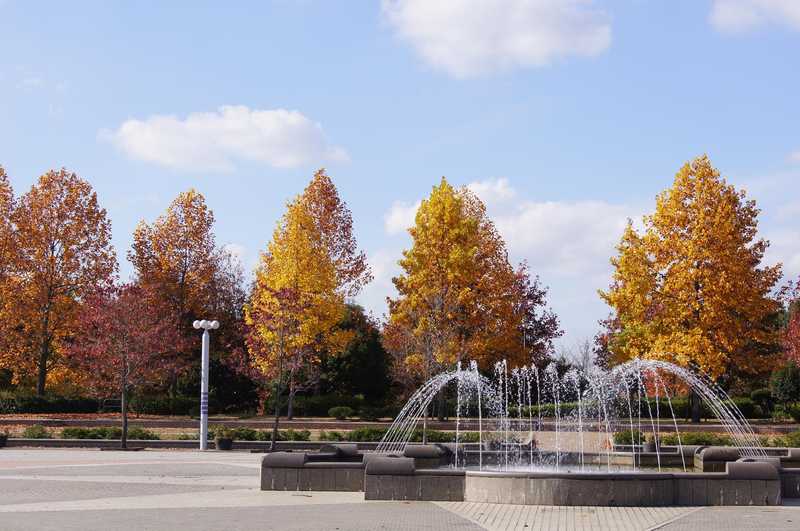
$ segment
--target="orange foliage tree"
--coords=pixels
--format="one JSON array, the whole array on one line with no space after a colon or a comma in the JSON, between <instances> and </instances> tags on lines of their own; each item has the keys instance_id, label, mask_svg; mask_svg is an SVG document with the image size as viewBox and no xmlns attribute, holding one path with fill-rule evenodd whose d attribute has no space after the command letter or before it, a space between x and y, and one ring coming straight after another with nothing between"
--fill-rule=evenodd
<instances>
[{"instance_id":1,"label":"orange foliage tree","mask_svg":"<svg viewBox=\"0 0 800 531\"><path fill-rule=\"evenodd\" d=\"M213 335L215 355L219 355L219 347L231 350L241 346L240 324L245 296L243 289L243 272L237 259L217 245L213 231L214 215L208 207L202 194L192 189L177 196L164 213L151 224L140 222L134 232L132 248L128 251L128 258L134 266L137 283L159 295L165 315L179 330L178 339L171 353L165 354L165 363L171 368L168 383L174 392L178 377L199 361L197 357L192 355L197 344L190 324L196 319L215 319L221 322L220 333Z\"/></svg>"},{"instance_id":2,"label":"orange foliage tree","mask_svg":"<svg viewBox=\"0 0 800 531\"><path fill-rule=\"evenodd\" d=\"M754 202L723 179L705 155L683 166L677 174L672 187L657 196L655 213L644 218L645 231L640 234L629 224L618 247L618 256L612 259L614 274L612 288L600 294L615 312L609 321L616 324L608 345L614 363L637 357L663 359L683 366L700 368L716 379L723 375L768 373L774 365L780 344L774 320L780 305L770 294L781 276L780 265L766 266L761 263L769 243L757 235L758 210Z\"/></svg>"},{"instance_id":3,"label":"orange foliage tree","mask_svg":"<svg viewBox=\"0 0 800 531\"><path fill-rule=\"evenodd\" d=\"M16 347L15 342L16 334L13 332L18 323L12 311L14 297L17 292L17 280L14 274L14 267L18 262L17 247L14 241L14 232L11 217L14 206L13 190L4 169L0 165L0 368L6 372L8 376L13 376L13 364L16 360L15 351Z\"/></svg>"},{"instance_id":4,"label":"orange foliage tree","mask_svg":"<svg viewBox=\"0 0 800 531\"><path fill-rule=\"evenodd\" d=\"M24 376L35 376L37 393L44 394L49 372L62 364L65 344L75 333L75 319L82 300L92 291L112 282L117 268L116 256L111 244L111 225L90 184L72 173L63 169L45 173L31 189L19 199L10 217L14 228L17 254L11 266L12 273L16 278L16 292L5 311L13 314L18 345L14 369Z\"/></svg>"}]
</instances>

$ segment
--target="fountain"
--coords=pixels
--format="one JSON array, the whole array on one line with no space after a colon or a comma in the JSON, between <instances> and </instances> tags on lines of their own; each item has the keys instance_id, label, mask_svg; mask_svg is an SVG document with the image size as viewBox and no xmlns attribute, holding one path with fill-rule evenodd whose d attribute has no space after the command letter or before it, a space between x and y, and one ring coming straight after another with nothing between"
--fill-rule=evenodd
<instances>
[{"instance_id":1,"label":"fountain","mask_svg":"<svg viewBox=\"0 0 800 531\"><path fill-rule=\"evenodd\" d=\"M437 375L423 384L409 399L373 451L363 453L354 445L328 445L317 453L276 452L265 457L262 466L262 490L363 490L367 499L400 500L438 500L550 505L641 506L688 505L773 505L781 503L781 495L800 497L800 449L782 449L783 455L765 451L750 425L728 395L707 376L663 361L635 359L607 371L563 369L554 364L541 368L534 366L510 368L504 360L494 365L490 378L479 371L475 361ZM703 447L683 445L673 405L676 390L693 392L720 422L734 443L732 447ZM412 444L421 422L425 425L434 397L446 391L456 396L454 442L441 444ZM631 444L615 444L614 434L629 434ZM661 444L673 431L674 445ZM648 432L649 440L643 445L642 433Z\"/></svg>"},{"instance_id":2,"label":"fountain","mask_svg":"<svg viewBox=\"0 0 800 531\"><path fill-rule=\"evenodd\" d=\"M662 436L667 433L660 413L665 402L672 418L666 419L678 442L668 453L679 459L682 471L688 469L666 377L673 378L699 396L724 427L743 457L758 458L766 455L750 425L725 392L705 375L663 361L635 359L608 371L594 370L583 372L573 368L561 375L554 363L541 371L535 366L509 369L504 360L495 364L493 380L483 376L473 361L466 370L459 364L455 370L444 372L430 379L411 396L377 447L377 452L403 453L435 396L454 382L456 387L456 429L453 450L455 468L505 470L596 470L602 464L607 471L626 469L637 471L641 466L642 445L635 441L637 435L649 431L654 443L655 468L661 472L664 449L660 443ZM632 442L627 462L614 455L613 434L628 430ZM462 443L464 427L477 427L478 443ZM548 417L549 431L555 441L545 445L541 439L545 424L543 416ZM587 449L587 438L591 434L595 445L591 451ZM567 405L564 396L571 398Z\"/></svg>"}]
</instances>

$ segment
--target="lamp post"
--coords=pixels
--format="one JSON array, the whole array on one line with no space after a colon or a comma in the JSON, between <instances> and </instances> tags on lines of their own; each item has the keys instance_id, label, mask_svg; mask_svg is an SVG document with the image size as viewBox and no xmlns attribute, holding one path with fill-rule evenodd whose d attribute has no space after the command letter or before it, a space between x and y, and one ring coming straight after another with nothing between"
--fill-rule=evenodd
<instances>
[{"instance_id":1,"label":"lamp post","mask_svg":"<svg viewBox=\"0 0 800 531\"><path fill-rule=\"evenodd\" d=\"M210 344L209 330L215 330L219 328L219 321L197 320L192 324L195 329L203 329L202 342L201 381L200 427L200 450L207 450L208 428L208 399L209 377L209 342Z\"/></svg>"}]
</instances>

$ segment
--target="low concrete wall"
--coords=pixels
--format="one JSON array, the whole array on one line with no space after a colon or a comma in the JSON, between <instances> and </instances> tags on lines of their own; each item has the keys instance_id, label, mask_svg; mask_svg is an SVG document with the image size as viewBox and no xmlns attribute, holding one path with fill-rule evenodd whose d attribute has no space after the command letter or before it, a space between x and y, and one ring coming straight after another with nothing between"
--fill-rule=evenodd
<instances>
[{"instance_id":1,"label":"low concrete wall","mask_svg":"<svg viewBox=\"0 0 800 531\"><path fill-rule=\"evenodd\" d=\"M781 482L777 470L770 463L729 463L725 473L640 474L634 473L608 474L586 473L566 473L562 474L530 473L467 472L464 501L537 505L576 506L657 506L686 505L779 505L781 501Z\"/></svg>"},{"instance_id":2,"label":"low concrete wall","mask_svg":"<svg viewBox=\"0 0 800 531\"><path fill-rule=\"evenodd\" d=\"M366 474L365 479L365 500L408 500L431 501L464 501L465 481L465 473L460 471L432 470L421 470L412 475L407 476Z\"/></svg>"},{"instance_id":3,"label":"low concrete wall","mask_svg":"<svg viewBox=\"0 0 800 531\"><path fill-rule=\"evenodd\" d=\"M466 477L465 501L533 505L598 506L664 506L673 504L674 496L674 480L668 475L661 475L654 477L644 474L602 474L549 474L469 472Z\"/></svg>"},{"instance_id":4,"label":"low concrete wall","mask_svg":"<svg viewBox=\"0 0 800 531\"><path fill-rule=\"evenodd\" d=\"M377 456L367 461L365 472L364 492L366 500L409 500L432 501L464 501L465 471L449 469L439 469L417 470L414 465L414 457L389 457Z\"/></svg>"}]
</instances>

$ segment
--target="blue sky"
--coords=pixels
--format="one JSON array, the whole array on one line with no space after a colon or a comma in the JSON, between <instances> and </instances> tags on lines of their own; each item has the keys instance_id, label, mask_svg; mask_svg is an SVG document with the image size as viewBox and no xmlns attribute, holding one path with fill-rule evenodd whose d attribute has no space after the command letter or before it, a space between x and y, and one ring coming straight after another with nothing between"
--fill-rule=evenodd
<instances>
[{"instance_id":1,"label":"blue sky","mask_svg":"<svg viewBox=\"0 0 800 531\"><path fill-rule=\"evenodd\" d=\"M400 252L409 242L403 231L417 203L444 174L452 183L470 185L486 200L515 260L526 259L550 290L550 299L567 332L561 344L568 347L593 334L607 311L595 292L609 283L608 259L627 217L640 218L684 161L706 152L729 180L746 189L762 208L762 234L773 241L768 260L784 262L788 277L800 275L800 2L793 0L459 0L239 2L225 8L219 2L47 2L0 0L0 159L19 194L48 168L64 166L92 182L110 215L124 275L131 272L124 258L135 223L156 218L178 192L195 186L215 211L217 240L236 249L249 269L266 244L287 200L302 189L317 167L326 166L354 215L359 242L369 255L377 278L359 300L380 316Z\"/></svg>"}]
</instances>

